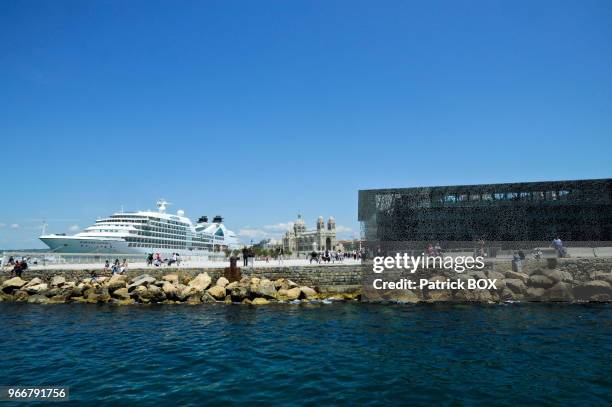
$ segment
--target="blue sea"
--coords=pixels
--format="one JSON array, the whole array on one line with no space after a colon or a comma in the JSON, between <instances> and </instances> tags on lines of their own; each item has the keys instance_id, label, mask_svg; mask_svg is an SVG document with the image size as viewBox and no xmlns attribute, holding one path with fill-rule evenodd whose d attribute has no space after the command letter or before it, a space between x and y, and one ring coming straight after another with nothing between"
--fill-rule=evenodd
<instances>
[{"instance_id":1,"label":"blue sea","mask_svg":"<svg viewBox=\"0 0 612 407\"><path fill-rule=\"evenodd\" d=\"M426 406L449 405L544 405L609 406L612 401L612 305L382 305L353 303L261 306L226 305L124 306L71 304L47 305L0 303L0 385L62 385L70 387L70 401L61 405L123 405L224 406L239 404L260 405L421 405Z\"/></svg>"}]
</instances>

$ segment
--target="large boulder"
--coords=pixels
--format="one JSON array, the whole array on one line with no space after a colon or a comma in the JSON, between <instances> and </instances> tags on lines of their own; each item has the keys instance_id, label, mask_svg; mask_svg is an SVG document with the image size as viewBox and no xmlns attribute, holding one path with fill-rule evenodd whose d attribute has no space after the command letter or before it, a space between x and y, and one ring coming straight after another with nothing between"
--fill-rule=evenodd
<instances>
[{"instance_id":1,"label":"large boulder","mask_svg":"<svg viewBox=\"0 0 612 407\"><path fill-rule=\"evenodd\" d=\"M593 280L598 280L605 281L612 285L612 273L603 273L599 272L601 273L597 273L593 276Z\"/></svg>"},{"instance_id":2,"label":"large boulder","mask_svg":"<svg viewBox=\"0 0 612 407\"><path fill-rule=\"evenodd\" d=\"M543 299L543 295L544 295L546 291L547 290L543 288L529 287L526 292L526 297L528 301L542 301Z\"/></svg>"},{"instance_id":3,"label":"large boulder","mask_svg":"<svg viewBox=\"0 0 612 407\"><path fill-rule=\"evenodd\" d=\"M112 304L117 305L131 305L135 303L135 301L129 297L125 299L112 299L111 302ZM127 292L127 287L126 290Z\"/></svg>"},{"instance_id":4,"label":"large boulder","mask_svg":"<svg viewBox=\"0 0 612 407\"><path fill-rule=\"evenodd\" d=\"M549 279L555 284L561 282L572 282L573 278L571 274L565 271L554 269L539 269L538 272Z\"/></svg>"},{"instance_id":5,"label":"large boulder","mask_svg":"<svg viewBox=\"0 0 612 407\"><path fill-rule=\"evenodd\" d=\"M301 295L301 291L300 287L293 287L295 288L285 289L281 288L278 292L278 299L285 300L289 300L289 301L298 299Z\"/></svg>"},{"instance_id":6,"label":"large boulder","mask_svg":"<svg viewBox=\"0 0 612 407\"><path fill-rule=\"evenodd\" d=\"M27 292L23 290L15 290L12 295L13 301L22 302L24 302L28 300L29 296Z\"/></svg>"},{"instance_id":7,"label":"large boulder","mask_svg":"<svg viewBox=\"0 0 612 407\"><path fill-rule=\"evenodd\" d=\"M539 274L534 274L529 277L528 284L529 287L540 288L549 288L553 286L554 282L549 278L543 275Z\"/></svg>"},{"instance_id":8,"label":"large boulder","mask_svg":"<svg viewBox=\"0 0 612 407\"><path fill-rule=\"evenodd\" d=\"M573 288L573 293L576 300L585 301L612 301L612 288L610 284L606 281L600 280L595 280L593 281L586 282Z\"/></svg>"},{"instance_id":9,"label":"large boulder","mask_svg":"<svg viewBox=\"0 0 612 407\"><path fill-rule=\"evenodd\" d=\"M229 292L233 301L238 302L242 301L250 296L250 286L249 286L242 284L238 284L232 288Z\"/></svg>"},{"instance_id":10,"label":"large boulder","mask_svg":"<svg viewBox=\"0 0 612 407\"><path fill-rule=\"evenodd\" d=\"M130 293L131 298L138 302L148 303L150 301L149 300L147 296L147 287L144 285L140 285L135 287L134 287Z\"/></svg>"},{"instance_id":11,"label":"large boulder","mask_svg":"<svg viewBox=\"0 0 612 407\"><path fill-rule=\"evenodd\" d=\"M192 296L196 295L200 295L199 294L196 288L180 284L179 284L177 288L177 292L176 296L179 301L185 301Z\"/></svg>"},{"instance_id":12,"label":"large boulder","mask_svg":"<svg viewBox=\"0 0 612 407\"><path fill-rule=\"evenodd\" d=\"M546 301L561 302L573 301L574 299L572 288L569 284L561 281L557 283L550 288L546 290L542 297L542 299Z\"/></svg>"},{"instance_id":13,"label":"large boulder","mask_svg":"<svg viewBox=\"0 0 612 407\"><path fill-rule=\"evenodd\" d=\"M44 282L40 279L41 278L36 277L32 279L27 283L27 284L23 286L24 289L29 287L32 286L38 285Z\"/></svg>"},{"instance_id":14,"label":"large boulder","mask_svg":"<svg viewBox=\"0 0 612 407\"><path fill-rule=\"evenodd\" d=\"M229 280L228 279L224 277L220 277L216 282L215 286L225 287L229 284Z\"/></svg>"},{"instance_id":15,"label":"large boulder","mask_svg":"<svg viewBox=\"0 0 612 407\"><path fill-rule=\"evenodd\" d=\"M201 295L201 302L204 303L212 303L216 302L216 298L215 298L208 292L206 292Z\"/></svg>"},{"instance_id":16,"label":"large boulder","mask_svg":"<svg viewBox=\"0 0 612 407\"><path fill-rule=\"evenodd\" d=\"M30 303L45 304L50 302L49 298L43 295L41 295L35 294L37 295L32 295L27 298L27 302Z\"/></svg>"},{"instance_id":17,"label":"large boulder","mask_svg":"<svg viewBox=\"0 0 612 407\"><path fill-rule=\"evenodd\" d=\"M161 288L167 298L176 299L178 298L178 288L173 284L165 280Z\"/></svg>"},{"instance_id":18,"label":"large boulder","mask_svg":"<svg viewBox=\"0 0 612 407\"><path fill-rule=\"evenodd\" d=\"M257 297L259 298L256 298L251 301L251 305L264 305L269 304L269 301L265 298Z\"/></svg>"},{"instance_id":19,"label":"large boulder","mask_svg":"<svg viewBox=\"0 0 612 407\"><path fill-rule=\"evenodd\" d=\"M52 287L44 292L44 293L47 297L60 296L68 296L72 295L72 289L59 287Z\"/></svg>"},{"instance_id":20,"label":"large boulder","mask_svg":"<svg viewBox=\"0 0 612 407\"><path fill-rule=\"evenodd\" d=\"M186 302L189 304L200 304L202 301L202 294L198 292L194 291L193 293L186 297Z\"/></svg>"},{"instance_id":21,"label":"large boulder","mask_svg":"<svg viewBox=\"0 0 612 407\"><path fill-rule=\"evenodd\" d=\"M66 282L66 278L60 275L56 275L54 276L53 276L50 282L50 286L53 287L59 287L63 286Z\"/></svg>"},{"instance_id":22,"label":"large boulder","mask_svg":"<svg viewBox=\"0 0 612 407\"><path fill-rule=\"evenodd\" d=\"M69 293L65 293L63 294L52 296L49 299L49 303L52 304L56 304L65 303L69 301L70 297Z\"/></svg>"},{"instance_id":23,"label":"large boulder","mask_svg":"<svg viewBox=\"0 0 612 407\"><path fill-rule=\"evenodd\" d=\"M109 291L110 292L112 292L118 289L126 287L126 281L127 279L125 275L115 274L108 280L106 284Z\"/></svg>"},{"instance_id":24,"label":"large boulder","mask_svg":"<svg viewBox=\"0 0 612 407\"><path fill-rule=\"evenodd\" d=\"M286 279L283 285L283 288L288 287L285 289L289 289L298 288L299 286L299 285L291 280L287 279Z\"/></svg>"},{"instance_id":25,"label":"large boulder","mask_svg":"<svg viewBox=\"0 0 612 407\"><path fill-rule=\"evenodd\" d=\"M506 287L510 289L513 293L518 294L523 294L526 292L527 288L523 280L519 279L514 279L510 278L505 280L505 283Z\"/></svg>"},{"instance_id":26,"label":"large boulder","mask_svg":"<svg viewBox=\"0 0 612 407\"><path fill-rule=\"evenodd\" d=\"M504 288L499 295L500 300L503 301L520 301L524 298L522 294L515 292L508 288Z\"/></svg>"},{"instance_id":27,"label":"large boulder","mask_svg":"<svg viewBox=\"0 0 612 407\"><path fill-rule=\"evenodd\" d=\"M82 283L70 288L71 292L70 297L77 297L82 296L82 295L85 290L85 284L82 284Z\"/></svg>"},{"instance_id":28,"label":"large boulder","mask_svg":"<svg viewBox=\"0 0 612 407\"><path fill-rule=\"evenodd\" d=\"M473 302L484 303L489 303L499 301L499 297L500 293L490 291L485 289L467 290L458 290L455 294L455 301ZM502 291L503 289L499 290Z\"/></svg>"},{"instance_id":29,"label":"large boulder","mask_svg":"<svg viewBox=\"0 0 612 407\"><path fill-rule=\"evenodd\" d=\"M487 273L488 278L491 279L497 279L498 282L504 280L505 278L504 274L503 274L500 272L492 270L488 270Z\"/></svg>"},{"instance_id":30,"label":"large boulder","mask_svg":"<svg viewBox=\"0 0 612 407\"><path fill-rule=\"evenodd\" d=\"M122 287L124 288L115 289L117 290L113 291L111 295L115 298L119 300L129 300L130 298L130 292L129 294L127 287Z\"/></svg>"},{"instance_id":31,"label":"large boulder","mask_svg":"<svg viewBox=\"0 0 612 407\"><path fill-rule=\"evenodd\" d=\"M19 277L14 277L3 282L1 286L2 291L6 292L10 292L14 290L16 290L26 285L27 281L24 280Z\"/></svg>"},{"instance_id":32,"label":"large boulder","mask_svg":"<svg viewBox=\"0 0 612 407\"><path fill-rule=\"evenodd\" d=\"M467 273L467 276L473 279L487 279L488 277L484 270L472 270ZM430 279L430 281L436 279L442 279L439 281L445 281L445 278L442 276L438 276Z\"/></svg>"},{"instance_id":33,"label":"large boulder","mask_svg":"<svg viewBox=\"0 0 612 407\"><path fill-rule=\"evenodd\" d=\"M274 285L275 283L275 288L279 290L281 289L286 290L290 290L288 289L299 287L299 285L292 281L288 279L281 278L276 280L275 279Z\"/></svg>"},{"instance_id":34,"label":"large boulder","mask_svg":"<svg viewBox=\"0 0 612 407\"><path fill-rule=\"evenodd\" d=\"M207 290L207 293L212 296L215 300L224 300L226 293L226 289L222 286L216 285Z\"/></svg>"},{"instance_id":35,"label":"large boulder","mask_svg":"<svg viewBox=\"0 0 612 407\"><path fill-rule=\"evenodd\" d=\"M164 275L162 278L162 280L173 284L178 284L179 280L179 278L177 274L167 274L169 275Z\"/></svg>"},{"instance_id":36,"label":"large boulder","mask_svg":"<svg viewBox=\"0 0 612 407\"><path fill-rule=\"evenodd\" d=\"M383 291L379 290L373 290L374 293L378 294L380 293L378 300L383 301L388 301L395 302L403 304L411 304L419 302L421 300L417 294L410 290L387 290ZM331 300L334 301L344 301L344 297L339 296L337 297L332 297Z\"/></svg>"},{"instance_id":37,"label":"large boulder","mask_svg":"<svg viewBox=\"0 0 612 407\"><path fill-rule=\"evenodd\" d=\"M48 290L48 284L44 283L39 283L41 284L33 285L29 286L27 285L22 288L24 290L29 294L31 295L36 294L41 294Z\"/></svg>"},{"instance_id":38,"label":"large boulder","mask_svg":"<svg viewBox=\"0 0 612 407\"><path fill-rule=\"evenodd\" d=\"M304 298L311 299L317 298L317 292L313 289L309 287L305 286L301 286L303 287L300 287L301 295L300 293L300 298Z\"/></svg>"},{"instance_id":39,"label":"large boulder","mask_svg":"<svg viewBox=\"0 0 612 407\"><path fill-rule=\"evenodd\" d=\"M521 280L525 285L528 281L529 277L527 274L518 272L511 271L507 271L506 270L505 275L507 279L516 279Z\"/></svg>"},{"instance_id":40,"label":"large boulder","mask_svg":"<svg viewBox=\"0 0 612 407\"><path fill-rule=\"evenodd\" d=\"M195 288L197 291L202 292L207 289L210 285L212 280L208 273L204 272L199 274L192 280L188 283L188 286L191 287Z\"/></svg>"},{"instance_id":41,"label":"large boulder","mask_svg":"<svg viewBox=\"0 0 612 407\"><path fill-rule=\"evenodd\" d=\"M453 292L449 289L430 289L428 288L423 290L426 296L426 299L432 302L449 302L453 300ZM446 278L443 276L434 276L429 279L429 282L434 282L436 281L445 282ZM473 271L469 274L473 277L475 273L482 273L486 279L483 271Z\"/></svg>"},{"instance_id":42,"label":"large boulder","mask_svg":"<svg viewBox=\"0 0 612 407\"><path fill-rule=\"evenodd\" d=\"M258 284L251 284L251 292L255 297L259 297L273 299L277 297L277 293L274 282L267 279L261 279Z\"/></svg>"},{"instance_id":43,"label":"large boulder","mask_svg":"<svg viewBox=\"0 0 612 407\"><path fill-rule=\"evenodd\" d=\"M151 276L147 274L143 274L143 275L136 277L131 284L130 283L127 287L130 292L132 291L136 288L140 286L145 286L145 287L156 282L156 279Z\"/></svg>"},{"instance_id":44,"label":"large boulder","mask_svg":"<svg viewBox=\"0 0 612 407\"><path fill-rule=\"evenodd\" d=\"M145 298L148 299L150 303L158 303L163 301L166 299L166 295L162 289L155 285L149 285L147 288L146 292L145 292L141 294L141 298Z\"/></svg>"},{"instance_id":45,"label":"large boulder","mask_svg":"<svg viewBox=\"0 0 612 407\"><path fill-rule=\"evenodd\" d=\"M111 298L106 287L92 287L83 292L83 297L89 302L108 302Z\"/></svg>"}]
</instances>

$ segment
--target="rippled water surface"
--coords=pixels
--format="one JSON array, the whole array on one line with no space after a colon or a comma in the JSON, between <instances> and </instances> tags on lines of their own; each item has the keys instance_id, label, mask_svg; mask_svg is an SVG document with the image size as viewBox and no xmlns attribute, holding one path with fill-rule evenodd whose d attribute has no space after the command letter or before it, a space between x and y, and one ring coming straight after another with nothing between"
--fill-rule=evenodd
<instances>
[{"instance_id":1,"label":"rippled water surface","mask_svg":"<svg viewBox=\"0 0 612 407\"><path fill-rule=\"evenodd\" d=\"M172 306L44 305L1 303L0 308L0 385L70 385L70 404L99 404L133 403L137 405L228 405L240 403L287 405L368 405L397 404L428 405L609 405L612 398L612 305L599 305L394 306L361 304L244 306L234 305Z\"/></svg>"}]
</instances>

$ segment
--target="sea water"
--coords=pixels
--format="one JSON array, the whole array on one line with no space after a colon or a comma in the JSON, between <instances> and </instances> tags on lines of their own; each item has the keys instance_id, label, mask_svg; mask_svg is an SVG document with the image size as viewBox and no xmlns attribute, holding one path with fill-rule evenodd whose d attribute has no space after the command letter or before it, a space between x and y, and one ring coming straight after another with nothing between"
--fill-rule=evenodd
<instances>
[{"instance_id":1,"label":"sea water","mask_svg":"<svg viewBox=\"0 0 612 407\"><path fill-rule=\"evenodd\" d=\"M381 305L350 303L299 305L283 304L257 307L240 305L187 305L125 306L70 304L45 305L0 303L0 385L53 385L70 387L70 404L201 405L265 404L278 405L383 405L387 404L438 405L609 405L612 394L612 305L507 304L503 305Z\"/></svg>"}]
</instances>

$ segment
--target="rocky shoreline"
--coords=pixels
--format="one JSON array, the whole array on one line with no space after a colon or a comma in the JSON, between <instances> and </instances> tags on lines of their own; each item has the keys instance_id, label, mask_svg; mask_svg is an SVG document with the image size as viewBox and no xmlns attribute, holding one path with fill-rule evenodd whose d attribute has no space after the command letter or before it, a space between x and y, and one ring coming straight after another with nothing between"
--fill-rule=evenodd
<instances>
[{"instance_id":1,"label":"rocky shoreline","mask_svg":"<svg viewBox=\"0 0 612 407\"><path fill-rule=\"evenodd\" d=\"M120 305L139 304L166 304L237 303L255 305L263 305L271 303L306 302L323 300L330 301L340 301L356 299L356 295L349 293L345 294L325 295L308 286L301 286L288 279L281 278L273 281L268 279L255 277L244 277L237 281L230 282L226 277L219 277L214 283L210 275L204 271L192 278L188 275L166 274L157 279L149 274L143 274L130 279L128 276L118 274L94 278L88 277L69 282L63 275L57 275L44 279L35 277L28 281L18 277L9 278L0 284L0 301L46 304L71 303L108 303Z\"/></svg>"},{"instance_id":2,"label":"rocky shoreline","mask_svg":"<svg viewBox=\"0 0 612 407\"><path fill-rule=\"evenodd\" d=\"M234 303L259 305L271 303L297 303L359 300L363 302L424 303L450 302L457 303L554 302L612 302L612 258L582 259L578 258L555 261L526 261L520 271L513 270L509 262L488 262L483 270L472 270L459 274L452 271L435 269L418 270L413 274L407 275L390 270L382 274L372 273L372 264L298 267L254 268L237 269L234 275L229 268L208 269L180 268L133 269L120 276L91 269L71 270L31 270L23 278L0 276L0 302L61 303L166 304ZM372 279L381 277L386 281L398 281L404 278L415 280L443 281L478 279L496 280L495 289L459 289L373 290ZM91 272L104 275L92 281Z\"/></svg>"}]
</instances>

